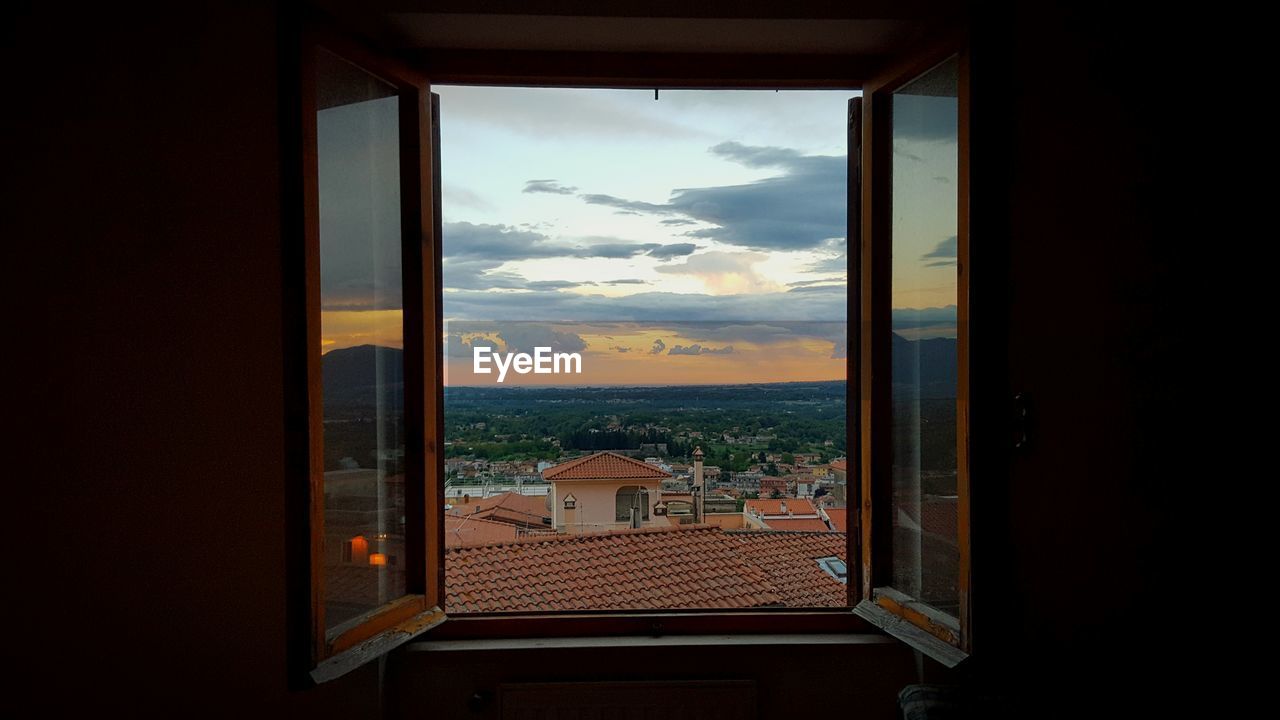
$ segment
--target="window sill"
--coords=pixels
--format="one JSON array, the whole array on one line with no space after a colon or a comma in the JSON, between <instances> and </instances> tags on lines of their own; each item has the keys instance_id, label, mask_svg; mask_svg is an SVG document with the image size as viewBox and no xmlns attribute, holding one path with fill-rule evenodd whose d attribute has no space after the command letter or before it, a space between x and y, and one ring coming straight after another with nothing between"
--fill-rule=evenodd
<instances>
[{"instance_id":1,"label":"window sill","mask_svg":"<svg viewBox=\"0 0 1280 720\"><path fill-rule=\"evenodd\" d=\"M429 641L478 640L556 639L569 637L606 639L705 636L805 635L810 636L876 633L875 628L848 608L813 609L805 610L778 608L773 610L636 612L632 613L605 612L451 615L447 622L432 630Z\"/></svg>"},{"instance_id":2,"label":"window sill","mask_svg":"<svg viewBox=\"0 0 1280 720\"><path fill-rule=\"evenodd\" d=\"M968 659L969 655L956 647L947 643L907 620L889 611L873 602L864 600L854 608L854 613L898 640L949 668L955 668Z\"/></svg>"},{"instance_id":3,"label":"window sill","mask_svg":"<svg viewBox=\"0 0 1280 720\"><path fill-rule=\"evenodd\" d=\"M845 633L832 635L783 633L750 635L695 635L648 637L621 636L601 637L509 638L453 640L417 640L405 646L405 652L471 652L552 649L650 647L730 646L833 645L873 645L896 644L898 640L884 635L868 633Z\"/></svg>"}]
</instances>

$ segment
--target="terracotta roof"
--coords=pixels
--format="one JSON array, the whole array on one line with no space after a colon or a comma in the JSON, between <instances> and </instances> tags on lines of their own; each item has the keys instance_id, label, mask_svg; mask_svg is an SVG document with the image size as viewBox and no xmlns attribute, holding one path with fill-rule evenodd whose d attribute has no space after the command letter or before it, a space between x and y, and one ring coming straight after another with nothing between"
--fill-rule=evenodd
<instances>
[{"instance_id":1,"label":"terracotta roof","mask_svg":"<svg viewBox=\"0 0 1280 720\"><path fill-rule=\"evenodd\" d=\"M817 510L808 499L788 498L780 499L750 499L745 501L744 509L748 511L754 511L766 517L776 515L784 516L788 515L788 511L793 515L817 515ZM786 510L782 509L782 503L786 503Z\"/></svg>"},{"instance_id":2,"label":"terracotta roof","mask_svg":"<svg viewBox=\"0 0 1280 720\"><path fill-rule=\"evenodd\" d=\"M783 516L779 517L771 517L763 519L763 523L772 530L819 532L829 532L828 527L822 519L816 517L810 518L794 518Z\"/></svg>"},{"instance_id":3,"label":"terracotta roof","mask_svg":"<svg viewBox=\"0 0 1280 720\"><path fill-rule=\"evenodd\" d=\"M832 578L817 563L817 558L834 557L846 561L846 537L844 533L768 532L738 530L726 532L726 536L736 540L749 560L764 570L782 596L784 605L790 607L838 607L847 605L847 585Z\"/></svg>"},{"instance_id":4,"label":"terracotta roof","mask_svg":"<svg viewBox=\"0 0 1280 720\"><path fill-rule=\"evenodd\" d=\"M847 508L826 508L825 512L832 525L832 529L841 532L848 532L847 523Z\"/></svg>"},{"instance_id":5,"label":"terracotta roof","mask_svg":"<svg viewBox=\"0 0 1280 720\"><path fill-rule=\"evenodd\" d=\"M519 525L549 525L550 513L546 506L546 495L528 496L513 492L506 492L487 498L476 498L469 504L451 504L451 508L446 512L446 516L467 516Z\"/></svg>"},{"instance_id":6,"label":"terracotta roof","mask_svg":"<svg viewBox=\"0 0 1280 720\"><path fill-rule=\"evenodd\" d=\"M544 470L542 474L544 479L560 481L566 480L627 479L663 479L672 477L670 473L641 461L612 452L600 452L591 455L566 462Z\"/></svg>"},{"instance_id":7,"label":"terracotta roof","mask_svg":"<svg viewBox=\"0 0 1280 720\"><path fill-rule=\"evenodd\" d=\"M450 612L603 609L663 609L709 607L736 608L778 605L782 600L759 568L743 559L717 529L700 527L685 530L648 528L582 535L560 535L541 538L527 538L496 545L446 550L446 604Z\"/></svg>"},{"instance_id":8,"label":"terracotta roof","mask_svg":"<svg viewBox=\"0 0 1280 720\"><path fill-rule=\"evenodd\" d=\"M830 463L830 467L834 470L847 470L847 460L837 460Z\"/></svg>"},{"instance_id":9,"label":"terracotta roof","mask_svg":"<svg viewBox=\"0 0 1280 720\"><path fill-rule=\"evenodd\" d=\"M515 539L517 534L516 524L494 521L472 516L464 517L445 514L445 547L456 547L491 544Z\"/></svg>"},{"instance_id":10,"label":"terracotta roof","mask_svg":"<svg viewBox=\"0 0 1280 720\"><path fill-rule=\"evenodd\" d=\"M846 586L832 578L817 565L816 558L830 556L844 557L844 536L838 533L743 532L698 525L681 529L656 527L594 534L533 537L487 546L446 549L446 609L450 612L471 612L709 608L737 608L792 605L844 606Z\"/></svg>"}]
</instances>

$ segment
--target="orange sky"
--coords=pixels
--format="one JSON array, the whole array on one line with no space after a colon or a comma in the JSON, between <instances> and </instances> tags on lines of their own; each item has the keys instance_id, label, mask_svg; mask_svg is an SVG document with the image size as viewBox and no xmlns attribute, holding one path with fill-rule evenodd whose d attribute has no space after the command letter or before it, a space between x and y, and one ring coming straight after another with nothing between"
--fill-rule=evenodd
<instances>
[{"instance_id":1,"label":"orange sky","mask_svg":"<svg viewBox=\"0 0 1280 720\"><path fill-rule=\"evenodd\" d=\"M843 357L833 358L833 340L802 333L784 334L764 342L736 339L718 340L699 337L698 326L683 325L678 328L651 323L587 323L554 325L555 331L576 334L584 343L581 374L519 374L512 370L508 371L501 386L528 385L569 385L722 384L837 380L845 379L846 362ZM364 312L322 312L324 352L364 344L402 347L399 310ZM445 385L498 385L496 368L488 375L474 373L470 351L464 357L450 357L445 368ZM686 355L669 353L677 345L688 347L694 344L719 350L732 345L733 352ZM465 339L487 337L500 347L504 347L495 332L463 333ZM839 332L839 324L820 324L817 334ZM665 346L661 352L653 352L657 340Z\"/></svg>"}]
</instances>

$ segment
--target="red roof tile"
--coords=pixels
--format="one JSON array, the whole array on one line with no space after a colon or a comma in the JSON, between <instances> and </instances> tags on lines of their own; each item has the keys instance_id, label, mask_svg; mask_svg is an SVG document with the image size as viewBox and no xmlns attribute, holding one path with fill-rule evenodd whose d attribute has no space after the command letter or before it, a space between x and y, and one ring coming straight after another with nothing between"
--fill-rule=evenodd
<instances>
[{"instance_id":1,"label":"red roof tile","mask_svg":"<svg viewBox=\"0 0 1280 720\"><path fill-rule=\"evenodd\" d=\"M844 555L844 535L837 533L726 532L706 525L680 528L649 528L594 534L533 537L487 546L446 549L446 609L450 612L471 612L709 608L738 608L787 605L804 606L844 606L846 587L819 568L815 558Z\"/></svg>"},{"instance_id":2,"label":"red roof tile","mask_svg":"<svg viewBox=\"0 0 1280 720\"><path fill-rule=\"evenodd\" d=\"M832 529L841 532L848 532L847 523L847 508L826 508L825 512L832 525Z\"/></svg>"},{"instance_id":3,"label":"red roof tile","mask_svg":"<svg viewBox=\"0 0 1280 720\"><path fill-rule=\"evenodd\" d=\"M847 605L847 585L834 579L817 565L817 558L834 557L846 562L846 536L842 533L761 532L757 531L730 531L725 534L739 543L745 556L768 575L782 597L784 605L790 607L839 607Z\"/></svg>"},{"instance_id":4,"label":"red roof tile","mask_svg":"<svg viewBox=\"0 0 1280 720\"><path fill-rule=\"evenodd\" d=\"M834 470L842 470L842 471L847 469L847 460L837 460L830 463L830 467Z\"/></svg>"},{"instance_id":5,"label":"red roof tile","mask_svg":"<svg viewBox=\"0 0 1280 720\"><path fill-rule=\"evenodd\" d=\"M753 511L764 516L780 515L785 516L789 514L796 515L817 515L817 510L808 499L786 498L782 499L751 499L745 501L744 510ZM781 509L784 502L787 510Z\"/></svg>"},{"instance_id":6,"label":"red roof tile","mask_svg":"<svg viewBox=\"0 0 1280 720\"><path fill-rule=\"evenodd\" d=\"M491 521L474 516L461 517L447 514L445 518L445 547L458 547L491 544L515 539L517 535L517 528L515 524Z\"/></svg>"},{"instance_id":7,"label":"red roof tile","mask_svg":"<svg viewBox=\"0 0 1280 720\"><path fill-rule=\"evenodd\" d=\"M794 518L782 516L763 519L764 524L771 530L817 532L830 532L822 518Z\"/></svg>"},{"instance_id":8,"label":"red roof tile","mask_svg":"<svg viewBox=\"0 0 1280 720\"><path fill-rule=\"evenodd\" d=\"M445 515L450 516L466 516L525 526L548 526L551 515L547 507L547 499L546 495L528 496L513 492L507 492L487 498L476 498L469 504L457 503L452 505Z\"/></svg>"},{"instance_id":9,"label":"red roof tile","mask_svg":"<svg viewBox=\"0 0 1280 720\"><path fill-rule=\"evenodd\" d=\"M560 481L567 480L626 479L661 479L670 478L671 474L645 462L611 452L600 452L591 455L566 462L544 470L542 474L544 479Z\"/></svg>"}]
</instances>

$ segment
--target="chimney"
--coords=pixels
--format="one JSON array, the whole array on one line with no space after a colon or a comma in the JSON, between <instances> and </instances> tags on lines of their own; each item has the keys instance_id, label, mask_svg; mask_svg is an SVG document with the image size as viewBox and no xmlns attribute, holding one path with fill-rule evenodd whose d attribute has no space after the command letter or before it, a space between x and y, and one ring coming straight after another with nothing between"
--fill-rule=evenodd
<instances>
[{"instance_id":1,"label":"chimney","mask_svg":"<svg viewBox=\"0 0 1280 720\"><path fill-rule=\"evenodd\" d=\"M693 490L695 505L695 522L702 523L704 516L703 498L705 494L703 462L704 455L699 446L694 449L692 456L694 461L693 478Z\"/></svg>"}]
</instances>

